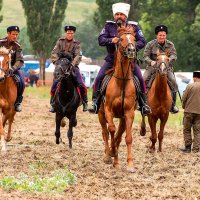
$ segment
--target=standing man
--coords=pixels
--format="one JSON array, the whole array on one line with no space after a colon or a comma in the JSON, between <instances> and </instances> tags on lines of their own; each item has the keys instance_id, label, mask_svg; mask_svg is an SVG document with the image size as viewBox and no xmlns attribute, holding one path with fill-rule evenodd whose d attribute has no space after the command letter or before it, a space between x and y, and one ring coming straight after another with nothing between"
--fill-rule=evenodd
<instances>
[{"instance_id":1,"label":"standing man","mask_svg":"<svg viewBox=\"0 0 200 200\"><path fill-rule=\"evenodd\" d=\"M188 153L190 153L192 149L193 152L199 152L200 150L200 71L194 71L193 74L193 78L194 82L188 85L185 90L182 99L182 106L184 110L183 127L184 125L183 131L185 144L185 148L183 148L179 149L183 152ZM192 141L192 136L191 129L193 129L193 130L194 137ZM193 143L193 148L192 146Z\"/></svg>"},{"instance_id":2,"label":"standing man","mask_svg":"<svg viewBox=\"0 0 200 200\"><path fill-rule=\"evenodd\" d=\"M142 49L145 45L146 42L143 34L137 22L127 20L130 8L130 5L126 3L116 3L112 5L112 9L114 18L114 21L107 21L105 25L98 38L99 44L101 46L105 46L107 50L107 55L104 60L106 60L105 61L98 74L95 80L95 82L93 88L93 105L92 109L89 110L90 112L97 113L100 104L98 96L100 95L100 90L102 81L105 76L106 71L112 68L114 63L114 54L116 50L116 46L119 41L119 38L117 32L118 27L125 27L127 26L132 27L135 32L136 46L136 50L138 51ZM146 100L145 91L146 90L144 81L139 67L137 63L135 61L134 66L133 74L136 75L139 80L140 84L141 91L139 94L139 98L138 100L140 108L142 114L146 115L151 113L150 107L146 104Z\"/></svg>"},{"instance_id":3,"label":"standing man","mask_svg":"<svg viewBox=\"0 0 200 200\"><path fill-rule=\"evenodd\" d=\"M17 40L20 30L18 26L9 26L7 29L7 37L0 39L0 46L3 46L9 49L10 47L11 49L11 66L10 73L18 76L20 78L18 78L19 80L17 84L17 97L14 107L15 105L15 111L17 112L21 112L22 108L21 105L23 98L23 93L25 86L24 78L19 69L23 66L24 63L23 58L22 50L21 46Z\"/></svg>"},{"instance_id":4,"label":"standing man","mask_svg":"<svg viewBox=\"0 0 200 200\"><path fill-rule=\"evenodd\" d=\"M176 107L176 94L178 91L178 87L173 71L173 65L172 67L173 62L177 60L177 55L176 50L174 45L171 41L167 40L168 29L167 26L163 25L159 25L155 27L155 29L156 39L153 40L147 43L147 44L144 51L144 59L147 65L146 69L143 75L143 77L146 83L147 89L148 90L151 86L151 81L150 83L151 75L155 73L156 73L155 65L156 67L157 50L159 50L161 54L162 53L167 53L168 51L169 57L169 61L170 69L167 74L167 77L171 84L172 89L171 94L172 92L172 98L173 100L171 110L172 113L176 113L180 110Z\"/></svg>"},{"instance_id":5,"label":"standing man","mask_svg":"<svg viewBox=\"0 0 200 200\"><path fill-rule=\"evenodd\" d=\"M76 27L72 26L65 26L64 28L66 37L58 39L58 40L55 46L52 51L51 58L52 62L56 65L56 61L58 61L61 55L66 54L68 54L72 59L71 66L72 64L75 73L76 81L78 82L78 86L80 89L81 96L83 104L83 110L84 112L88 110L87 105L88 100L87 95L87 89L84 83L81 75L78 66L81 60L82 56L80 42L74 39L74 36L76 31ZM53 113L55 112L55 106L54 97L58 82L57 82L54 78L53 83L51 90L51 99L50 101L51 107L49 111Z\"/></svg>"}]
</instances>

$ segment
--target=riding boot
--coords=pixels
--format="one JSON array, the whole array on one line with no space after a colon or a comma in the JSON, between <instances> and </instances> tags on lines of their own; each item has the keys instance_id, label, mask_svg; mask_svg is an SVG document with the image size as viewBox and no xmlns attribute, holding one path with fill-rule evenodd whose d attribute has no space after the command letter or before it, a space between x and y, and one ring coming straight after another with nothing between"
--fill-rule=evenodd
<instances>
[{"instance_id":1,"label":"riding boot","mask_svg":"<svg viewBox=\"0 0 200 200\"><path fill-rule=\"evenodd\" d=\"M184 148L180 148L180 152L181 151L184 153L190 153L191 151L191 145L187 145L189 146L185 146Z\"/></svg>"},{"instance_id":2,"label":"riding boot","mask_svg":"<svg viewBox=\"0 0 200 200\"><path fill-rule=\"evenodd\" d=\"M172 92L172 106L170 112L174 114L179 112L179 110L177 106L176 105L176 92Z\"/></svg>"},{"instance_id":3,"label":"riding boot","mask_svg":"<svg viewBox=\"0 0 200 200\"><path fill-rule=\"evenodd\" d=\"M88 111L88 99L87 95L85 95L82 97L83 111L84 112Z\"/></svg>"},{"instance_id":4,"label":"riding boot","mask_svg":"<svg viewBox=\"0 0 200 200\"><path fill-rule=\"evenodd\" d=\"M23 99L23 96L17 96L17 97L14 107L15 105L15 111L17 112L21 112L22 110L21 104Z\"/></svg>"},{"instance_id":5,"label":"riding boot","mask_svg":"<svg viewBox=\"0 0 200 200\"><path fill-rule=\"evenodd\" d=\"M50 107L49 112L54 113L55 113L55 100L54 96L51 96L50 101Z\"/></svg>"},{"instance_id":6,"label":"riding boot","mask_svg":"<svg viewBox=\"0 0 200 200\"><path fill-rule=\"evenodd\" d=\"M92 108L89 109L89 112L92 113L96 113L97 114L100 107L102 96L100 92L101 91L94 92L96 91L93 91L92 98Z\"/></svg>"},{"instance_id":7,"label":"riding boot","mask_svg":"<svg viewBox=\"0 0 200 200\"><path fill-rule=\"evenodd\" d=\"M140 109L138 110L140 110L142 115L147 115L152 113L151 110L151 109L147 104L147 98L145 93L139 92L138 99L138 101Z\"/></svg>"}]
</instances>

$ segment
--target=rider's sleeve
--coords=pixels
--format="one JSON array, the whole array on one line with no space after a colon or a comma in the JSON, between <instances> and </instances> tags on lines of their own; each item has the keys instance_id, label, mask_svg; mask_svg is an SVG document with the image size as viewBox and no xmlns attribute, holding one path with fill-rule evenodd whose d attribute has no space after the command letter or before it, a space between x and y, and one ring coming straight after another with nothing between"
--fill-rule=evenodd
<instances>
[{"instance_id":1,"label":"rider's sleeve","mask_svg":"<svg viewBox=\"0 0 200 200\"><path fill-rule=\"evenodd\" d=\"M56 44L53 49L51 53L51 59L52 63L54 63L59 59L58 54L60 52L61 48L60 39L56 42Z\"/></svg>"},{"instance_id":2,"label":"rider's sleeve","mask_svg":"<svg viewBox=\"0 0 200 200\"><path fill-rule=\"evenodd\" d=\"M176 61L177 57L177 53L175 47L173 43L171 43L170 51L169 60L170 65L171 64L175 61Z\"/></svg>"},{"instance_id":3,"label":"rider's sleeve","mask_svg":"<svg viewBox=\"0 0 200 200\"><path fill-rule=\"evenodd\" d=\"M74 66L78 66L81 60L82 56L81 48L80 43L76 42L75 45L74 58L72 62L73 67Z\"/></svg>"},{"instance_id":4,"label":"rider's sleeve","mask_svg":"<svg viewBox=\"0 0 200 200\"><path fill-rule=\"evenodd\" d=\"M150 57L152 52L152 47L151 43L153 42L148 42L145 48L144 53L144 60L147 65L151 65L152 60L153 61Z\"/></svg>"},{"instance_id":5,"label":"rider's sleeve","mask_svg":"<svg viewBox=\"0 0 200 200\"><path fill-rule=\"evenodd\" d=\"M110 36L109 31L109 23L107 23L102 30L98 38L98 41L100 46L106 46L110 44L112 44L112 38L114 38Z\"/></svg>"},{"instance_id":6,"label":"rider's sleeve","mask_svg":"<svg viewBox=\"0 0 200 200\"><path fill-rule=\"evenodd\" d=\"M135 25L135 30L136 36L135 34L136 42L136 50L138 51L145 47L146 41L141 29L140 28L138 25Z\"/></svg>"},{"instance_id":7,"label":"rider's sleeve","mask_svg":"<svg viewBox=\"0 0 200 200\"><path fill-rule=\"evenodd\" d=\"M13 66L14 69L16 70L20 69L23 65L24 63L22 50L21 45L17 45L16 52L15 51L16 57L15 58L15 62Z\"/></svg>"},{"instance_id":8,"label":"rider's sleeve","mask_svg":"<svg viewBox=\"0 0 200 200\"><path fill-rule=\"evenodd\" d=\"M188 97L188 93L189 93L191 86L190 88L190 83L186 88L184 92L183 91L182 102L182 108L185 109L185 105L187 101Z\"/></svg>"}]
</instances>

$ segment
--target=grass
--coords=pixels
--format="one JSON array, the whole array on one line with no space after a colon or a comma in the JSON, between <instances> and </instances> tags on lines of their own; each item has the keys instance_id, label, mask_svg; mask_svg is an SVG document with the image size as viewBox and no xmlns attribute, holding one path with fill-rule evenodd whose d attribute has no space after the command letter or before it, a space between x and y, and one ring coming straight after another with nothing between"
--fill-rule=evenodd
<instances>
[{"instance_id":1,"label":"grass","mask_svg":"<svg viewBox=\"0 0 200 200\"><path fill-rule=\"evenodd\" d=\"M8 191L15 190L19 190L25 192L30 192L51 193L63 193L66 188L70 185L74 184L76 182L76 178L74 174L73 174L66 168L57 170L53 172L51 176L43 176L44 170L47 166L46 162L41 161L37 161L30 164L28 173L20 173L16 176L5 176L1 179L0 180L0 187Z\"/></svg>"}]
</instances>

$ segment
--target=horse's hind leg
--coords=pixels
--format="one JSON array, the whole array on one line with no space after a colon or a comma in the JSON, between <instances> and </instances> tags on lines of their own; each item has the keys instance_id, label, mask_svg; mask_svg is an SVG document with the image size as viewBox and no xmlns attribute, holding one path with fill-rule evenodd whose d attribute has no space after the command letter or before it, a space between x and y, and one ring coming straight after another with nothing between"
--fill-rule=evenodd
<instances>
[{"instance_id":1,"label":"horse's hind leg","mask_svg":"<svg viewBox=\"0 0 200 200\"><path fill-rule=\"evenodd\" d=\"M125 119L123 118L121 118L119 123L118 130L115 137L115 145L118 151L119 147L119 146L122 140L122 135L124 132L126 127L125 124ZM117 156L114 157L113 166L117 168L118 168L119 164L118 153Z\"/></svg>"}]
</instances>

